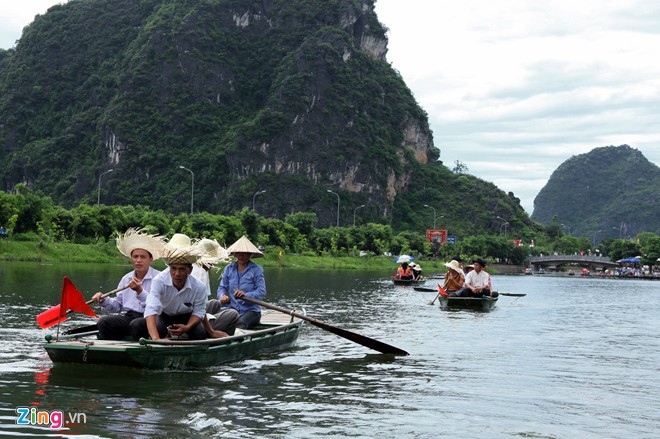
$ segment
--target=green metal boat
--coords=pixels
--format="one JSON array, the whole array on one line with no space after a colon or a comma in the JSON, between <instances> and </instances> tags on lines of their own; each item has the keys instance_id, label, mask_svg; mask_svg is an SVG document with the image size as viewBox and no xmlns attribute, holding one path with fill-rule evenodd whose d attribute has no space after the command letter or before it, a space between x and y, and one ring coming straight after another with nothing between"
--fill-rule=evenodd
<instances>
[{"instance_id":1,"label":"green metal boat","mask_svg":"<svg viewBox=\"0 0 660 439\"><path fill-rule=\"evenodd\" d=\"M426 282L426 279L422 278L416 280L410 279L393 279L394 286L395 285L417 285L422 284Z\"/></svg>"},{"instance_id":2,"label":"green metal boat","mask_svg":"<svg viewBox=\"0 0 660 439\"><path fill-rule=\"evenodd\" d=\"M263 353L285 349L294 345L297 339L303 323L302 319L276 311L263 314L260 325L251 330L240 330L240 334L223 338L202 340L150 340L142 339L138 342L102 340L96 338L97 331L61 336L57 338L47 334L44 347L53 363L70 363L126 366L153 369L180 370L202 369L224 363L242 360Z\"/></svg>"},{"instance_id":3,"label":"green metal boat","mask_svg":"<svg viewBox=\"0 0 660 439\"><path fill-rule=\"evenodd\" d=\"M441 308L446 310L449 309L467 309L478 310L487 312L494 308L498 300L498 297L483 296L485 297L439 297L439 303Z\"/></svg>"}]
</instances>

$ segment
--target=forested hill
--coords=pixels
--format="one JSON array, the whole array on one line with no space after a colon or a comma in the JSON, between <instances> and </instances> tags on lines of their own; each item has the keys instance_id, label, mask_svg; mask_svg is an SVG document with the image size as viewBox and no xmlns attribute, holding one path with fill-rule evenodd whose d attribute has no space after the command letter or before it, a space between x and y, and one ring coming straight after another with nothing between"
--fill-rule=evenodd
<instances>
[{"instance_id":1,"label":"forested hill","mask_svg":"<svg viewBox=\"0 0 660 439\"><path fill-rule=\"evenodd\" d=\"M549 223L554 215L572 234L587 236L597 233L599 239L607 237L615 238L633 236L642 231L660 234L660 168L646 159L641 152L627 145L597 148L585 154L571 157L555 170L548 182L535 198L533 218L544 223Z\"/></svg>"},{"instance_id":2,"label":"forested hill","mask_svg":"<svg viewBox=\"0 0 660 439\"><path fill-rule=\"evenodd\" d=\"M21 182L69 207L80 202L96 203L98 194L103 203L143 205L175 212L187 211L194 181L194 210L223 214L255 204L261 214L281 217L288 212L316 211L321 226L333 225L338 202L342 226L352 223L357 207L363 221L389 222L396 226L424 229L432 225L431 211L423 205L435 206L439 218L457 234L498 229L497 215L509 219L511 230L532 224L515 197L471 176L453 173L439 162L440 151L434 146L427 118L398 73L386 62L387 32L375 14L373 0L71 0L38 17L25 30L15 49L0 52L0 180L6 192Z\"/></svg>"}]
</instances>

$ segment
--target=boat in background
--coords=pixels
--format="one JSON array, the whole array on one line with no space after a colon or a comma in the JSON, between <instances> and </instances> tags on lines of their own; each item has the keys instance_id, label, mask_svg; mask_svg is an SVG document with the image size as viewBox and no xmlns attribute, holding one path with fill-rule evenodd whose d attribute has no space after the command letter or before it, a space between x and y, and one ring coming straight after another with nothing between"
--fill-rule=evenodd
<instances>
[{"instance_id":1,"label":"boat in background","mask_svg":"<svg viewBox=\"0 0 660 439\"><path fill-rule=\"evenodd\" d=\"M394 278L392 282L396 285L417 285L422 284L427 281L426 280L425 278L420 278L415 280L413 279L400 279Z\"/></svg>"},{"instance_id":2,"label":"boat in background","mask_svg":"<svg viewBox=\"0 0 660 439\"><path fill-rule=\"evenodd\" d=\"M488 296L480 297L463 297L448 296L444 297L439 297L439 302L441 309L445 310L454 309L464 309L477 310L487 312L494 308L498 300L498 297L492 297Z\"/></svg>"}]
</instances>

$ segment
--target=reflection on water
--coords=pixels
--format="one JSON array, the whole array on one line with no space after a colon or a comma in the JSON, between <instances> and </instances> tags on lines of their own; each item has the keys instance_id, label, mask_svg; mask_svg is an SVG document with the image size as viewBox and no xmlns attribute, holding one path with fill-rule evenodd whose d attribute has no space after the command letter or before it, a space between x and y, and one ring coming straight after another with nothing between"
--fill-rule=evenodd
<instances>
[{"instance_id":1,"label":"reflection on water","mask_svg":"<svg viewBox=\"0 0 660 439\"><path fill-rule=\"evenodd\" d=\"M268 301L292 309L305 308L310 316L409 351L410 357L384 356L310 325L305 326L295 348L196 372L149 371L117 367L52 365L41 346L45 331L36 327L33 316L58 302L62 276L66 274L87 297L97 290L110 291L129 267L50 266L2 264L0 294L0 419L0 435L47 435L45 426L15 426L17 406L86 414L86 422L68 423L67 430L58 433L103 437L347 437L435 437L651 438L660 422L659 384L660 344L657 339L660 284L652 281L560 278L535 276L495 277L499 291L527 293L526 298L501 297L493 312L445 311L427 304L435 295L392 285L388 276L377 273L267 270ZM70 326L90 321L86 316L76 315Z\"/></svg>"}]
</instances>

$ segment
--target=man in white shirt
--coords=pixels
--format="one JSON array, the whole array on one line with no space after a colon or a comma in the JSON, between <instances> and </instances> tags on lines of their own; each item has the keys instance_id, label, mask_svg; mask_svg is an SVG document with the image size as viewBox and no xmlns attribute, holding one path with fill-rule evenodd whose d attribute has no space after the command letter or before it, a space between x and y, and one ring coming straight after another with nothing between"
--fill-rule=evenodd
<instances>
[{"instance_id":1,"label":"man in white shirt","mask_svg":"<svg viewBox=\"0 0 660 439\"><path fill-rule=\"evenodd\" d=\"M146 304L143 318L135 320L135 324L131 325L132 337L136 339L149 337L154 340L170 337L181 337L193 340L201 340L206 338L206 332L204 327L201 323L206 314L207 294L206 285L191 275L194 264L201 255L189 250L175 249L164 254L162 258L170 269L158 275L154 280Z\"/></svg>"},{"instance_id":2,"label":"man in white shirt","mask_svg":"<svg viewBox=\"0 0 660 439\"><path fill-rule=\"evenodd\" d=\"M128 285L129 289L119 292L116 297L103 298L103 293L98 292L92 297L93 301L100 304L102 310L113 313L122 313L124 314L106 315L101 317L97 324L100 339L109 340L122 340L130 335L130 326L132 321L143 316L147 297L153 280L160 272L151 266L155 258L159 258L164 246L162 237L145 234L139 229L128 229L123 236L118 236L116 240L117 247L122 254L130 259L134 270L124 275L118 285L118 289Z\"/></svg>"},{"instance_id":3,"label":"man in white shirt","mask_svg":"<svg viewBox=\"0 0 660 439\"><path fill-rule=\"evenodd\" d=\"M474 270L469 272L466 276L464 286L470 296L479 297L487 296L496 297L498 293L493 293L490 275L484 269L486 266L485 260L478 258L473 261ZM461 295L466 296L466 293Z\"/></svg>"}]
</instances>

